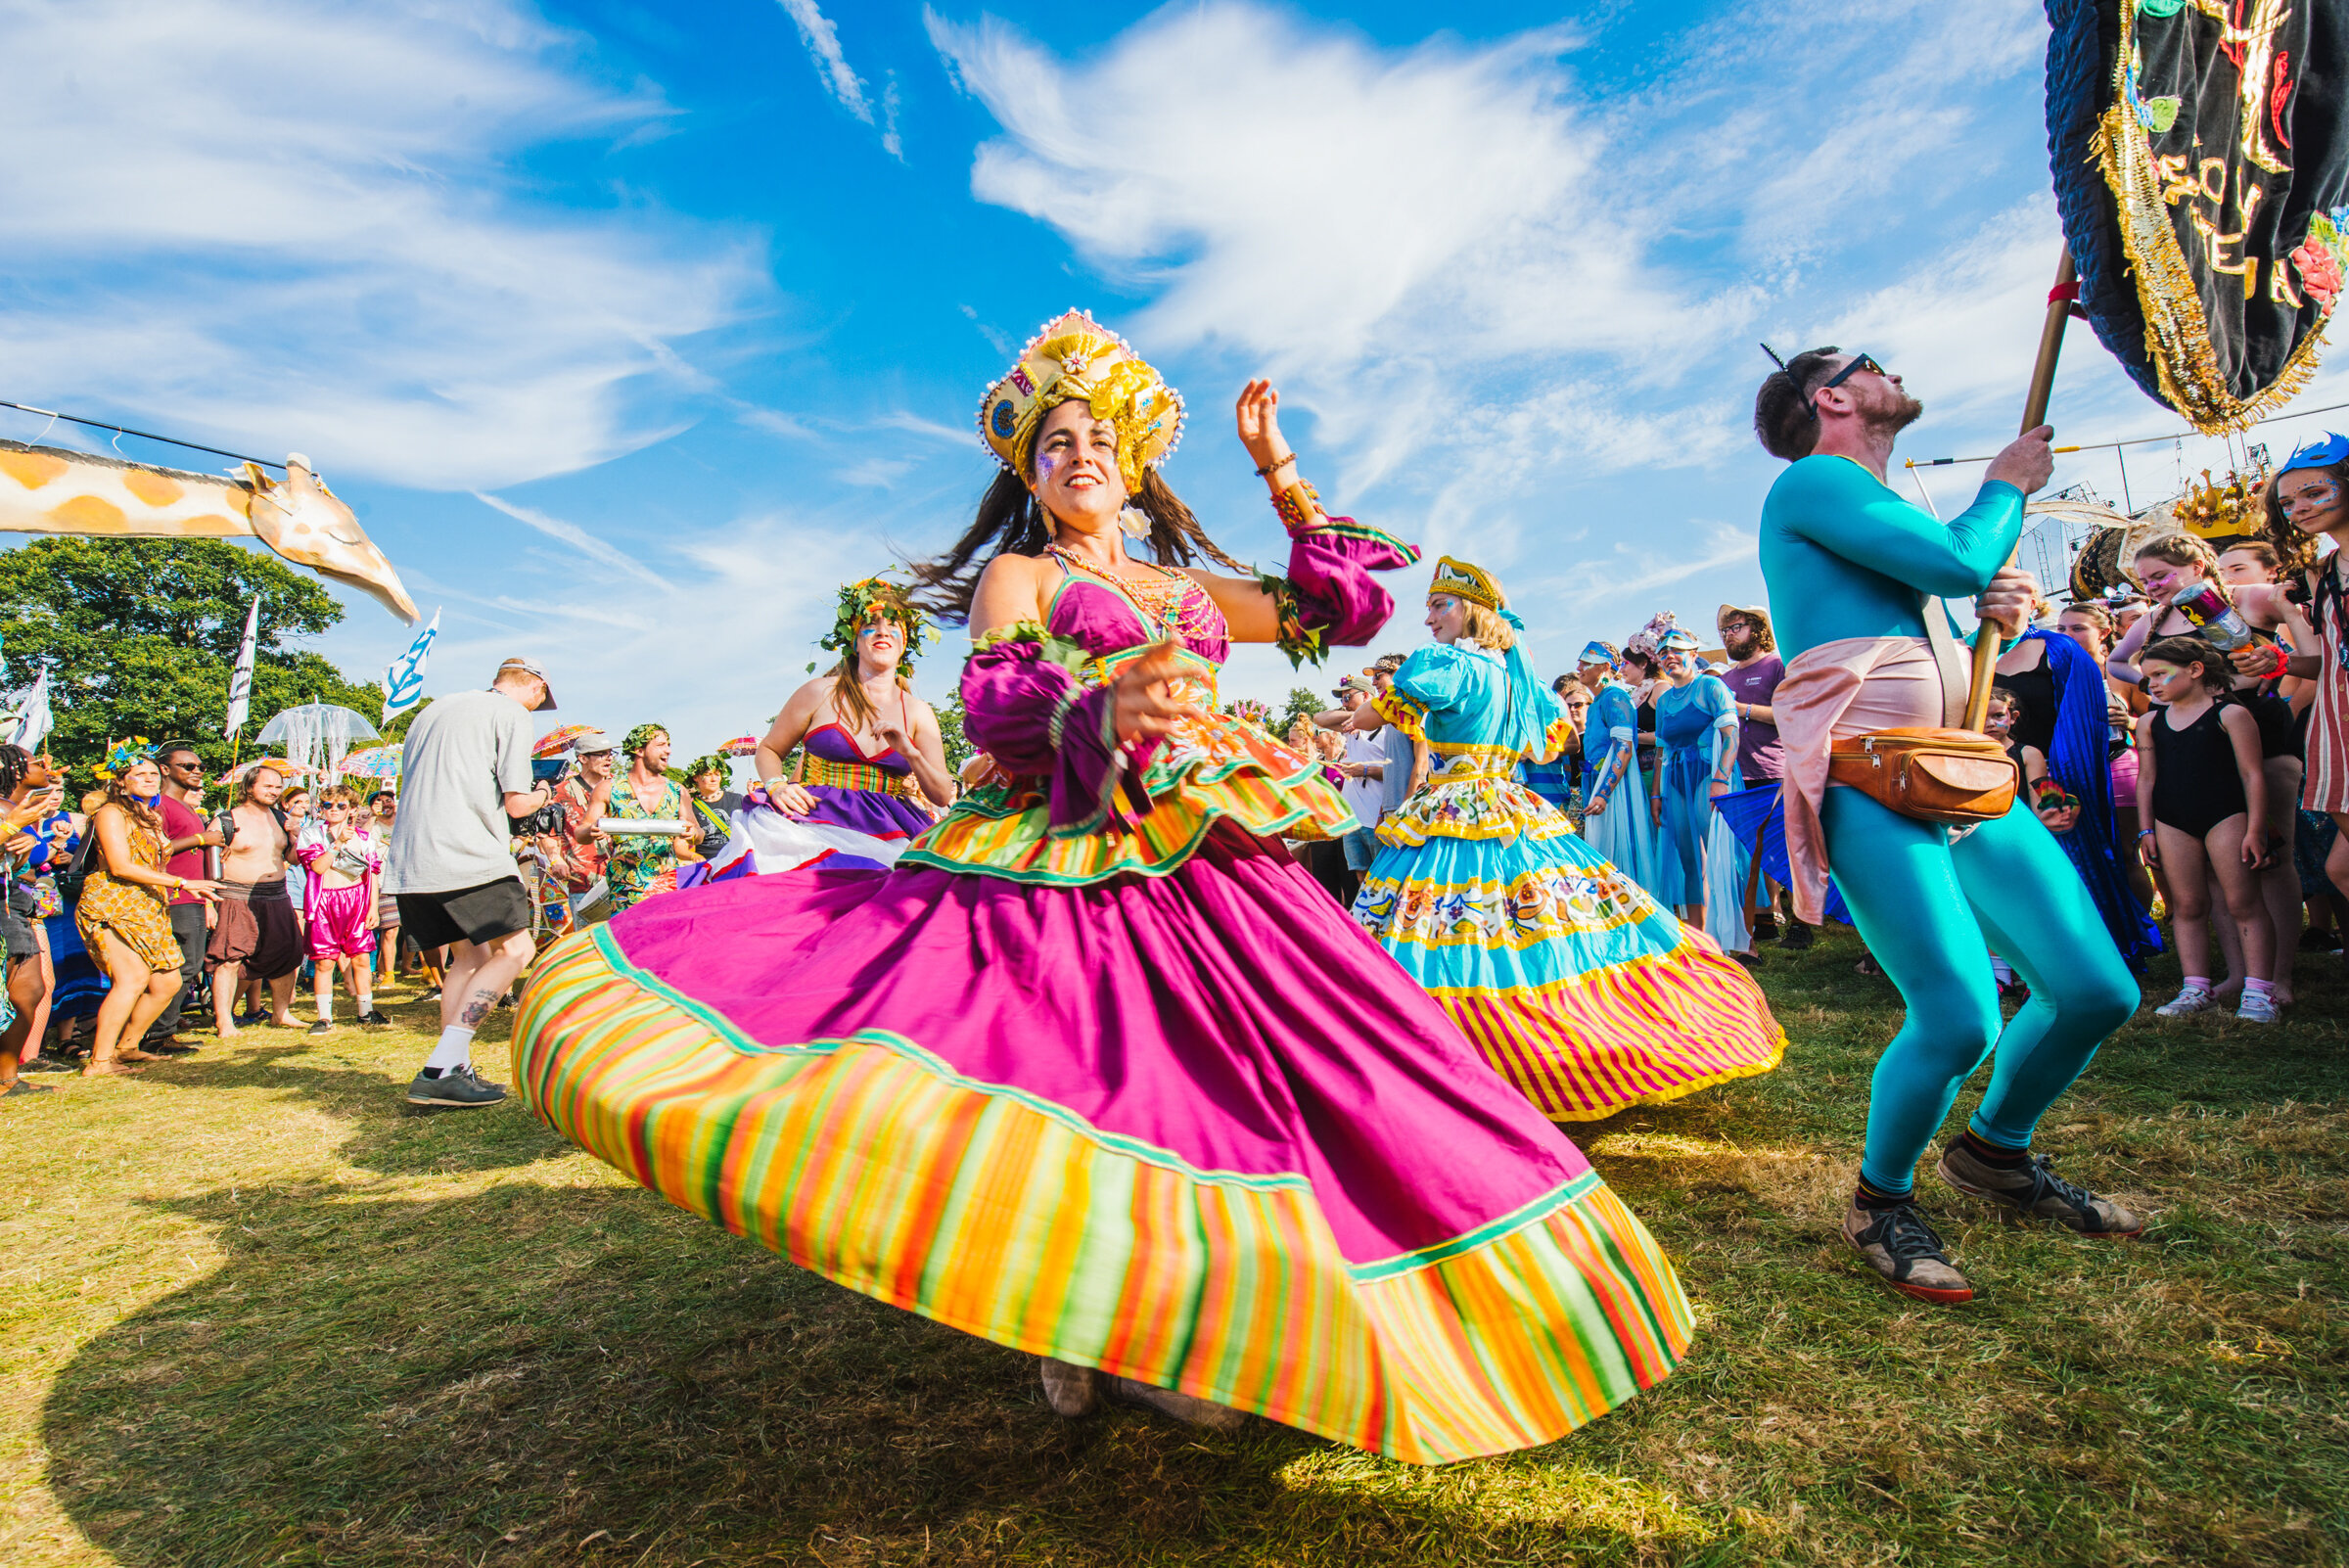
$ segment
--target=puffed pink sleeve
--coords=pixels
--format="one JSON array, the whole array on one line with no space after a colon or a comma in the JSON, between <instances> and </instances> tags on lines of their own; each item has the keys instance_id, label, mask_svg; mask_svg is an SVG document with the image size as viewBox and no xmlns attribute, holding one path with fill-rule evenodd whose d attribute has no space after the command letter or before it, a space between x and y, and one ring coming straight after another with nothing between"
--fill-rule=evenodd
<instances>
[{"instance_id":1,"label":"puffed pink sleeve","mask_svg":"<svg viewBox=\"0 0 2349 1568\"><path fill-rule=\"evenodd\" d=\"M1369 642L1393 615L1394 599L1370 574L1406 567L1420 559L1417 547L1350 518L1328 516L1312 484L1300 483L1283 491L1274 504L1292 540L1286 576L1259 574L1259 584L1274 601L1281 628L1275 644L1290 656L1293 665L1320 661L1329 646L1360 646Z\"/></svg>"},{"instance_id":2,"label":"puffed pink sleeve","mask_svg":"<svg viewBox=\"0 0 2349 1568\"><path fill-rule=\"evenodd\" d=\"M1117 810L1121 787L1132 815L1146 814L1152 807L1138 777L1155 746L1120 747L1114 732L1114 694L1109 687L1086 687L1071 666L1082 666L1083 652L1027 623L985 637L964 667L960 683L966 735L1006 772L1041 778L1046 782L1048 831L1059 837L1096 830Z\"/></svg>"},{"instance_id":3,"label":"puffed pink sleeve","mask_svg":"<svg viewBox=\"0 0 2349 1568\"><path fill-rule=\"evenodd\" d=\"M299 864L305 868L311 868L328 853L328 846L322 841L305 836L297 840L296 856Z\"/></svg>"}]
</instances>

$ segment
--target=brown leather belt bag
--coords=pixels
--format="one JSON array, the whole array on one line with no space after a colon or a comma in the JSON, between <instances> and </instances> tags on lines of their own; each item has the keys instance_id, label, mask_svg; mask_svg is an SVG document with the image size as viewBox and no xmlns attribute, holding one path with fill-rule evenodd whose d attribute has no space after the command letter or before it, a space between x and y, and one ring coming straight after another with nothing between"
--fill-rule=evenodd
<instances>
[{"instance_id":1,"label":"brown leather belt bag","mask_svg":"<svg viewBox=\"0 0 2349 1568\"><path fill-rule=\"evenodd\" d=\"M1945 823L1975 823L2003 817L2015 802L2020 772L1997 741L1969 729L1919 726L1880 729L1835 742L1830 751L1829 782L1857 788L1895 812L1922 820Z\"/></svg>"}]
</instances>

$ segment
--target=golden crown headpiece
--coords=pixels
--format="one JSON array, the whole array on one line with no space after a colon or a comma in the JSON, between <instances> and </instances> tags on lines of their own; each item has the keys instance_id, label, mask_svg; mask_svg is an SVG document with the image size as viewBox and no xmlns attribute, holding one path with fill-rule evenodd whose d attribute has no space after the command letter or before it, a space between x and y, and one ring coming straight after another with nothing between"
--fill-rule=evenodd
<instances>
[{"instance_id":1,"label":"golden crown headpiece","mask_svg":"<svg viewBox=\"0 0 2349 1568\"><path fill-rule=\"evenodd\" d=\"M1447 556L1437 562L1429 591L1430 595L1447 594L1479 604L1490 610L1499 611L1506 602L1497 580L1482 569Z\"/></svg>"},{"instance_id":2,"label":"golden crown headpiece","mask_svg":"<svg viewBox=\"0 0 2349 1568\"><path fill-rule=\"evenodd\" d=\"M1044 326L1025 346L1011 370L990 389L979 410L981 436L1006 469L1024 478L1044 412L1060 402L1083 398L1096 418L1110 420L1116 428L1118 465L1129 492L1139 485L1142 468L1162 463L1177 446L1184 414L1181 396L1123 340L1080 311L1072 310Z\"/></svg>"},{"instance_id":3,"label":"golden crown headpiece","mask_svg":"<svg viewBox=\"0 0 2349 1568\"><path fill-rule=\"evenodd\" d=\"M2258 534L2264 527L2263 489L2268 476L2263 469L2248 473L2231 472L2224 481L2214 481L2209 470L2204 469L2200 484L2189 483L2184 494L2171 504L2170 515L2177 528L2212 542Z\"/></svg>"}]
</instances>

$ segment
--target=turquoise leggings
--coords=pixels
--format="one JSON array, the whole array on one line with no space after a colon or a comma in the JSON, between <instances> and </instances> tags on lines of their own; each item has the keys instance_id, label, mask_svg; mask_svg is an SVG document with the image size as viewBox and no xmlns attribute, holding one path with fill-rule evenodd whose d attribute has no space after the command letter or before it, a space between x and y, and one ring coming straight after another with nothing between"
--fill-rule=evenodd
<instances>
[{"instance_id":1,"label":"turquoise leggings","mask_svg":"<svg viewBox=\"0 0 2349 1568\"><path fill-rule=\"evenodd\" d=\"M2048 829L2020 802L2001 820L1982 824L1951 845L1948 828L1904 817L1850 787L1829 787L1821 810L1834 878L1867 945L1907 1002L1907 1019L1874 1069L1862 1176L1871 1187L1895 1195L1910 1191L1913 1172L1962 1085L1988 1056L1994 1058L1989 1087L1969 1125L1976 1135L2000 1147L2026 1149L2041 1116L2083 1071L2105 1037L2133 1014L2141 994L2081 878ZM1986 945L2007 961L2031 988L2030 1000L2004 1029Z\"/></svg>"}]
</instances>

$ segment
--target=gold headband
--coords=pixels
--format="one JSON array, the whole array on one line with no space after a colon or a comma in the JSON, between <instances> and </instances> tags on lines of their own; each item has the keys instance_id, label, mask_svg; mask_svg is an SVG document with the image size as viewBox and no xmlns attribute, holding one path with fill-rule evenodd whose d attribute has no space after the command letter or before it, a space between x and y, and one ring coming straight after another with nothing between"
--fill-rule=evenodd
<instances>
[{"instance_id":1,"label":"gold headband","mask_svg":"<svg viewBox=\"0 0 2349 1568\"><path fill-rule=\"evenodd\" d=\"M1506 600L1497 579L1481 568L1445 556L1437 563L1429 590L1430 596L1444 594L1463 599L1495 611L1500 610Z\"/></svg>"},{"instance_id":2,"label":"gold headband","mask_svg":"<svg viewBox=\"0 0 2349 1568\"><path fill-rule=\"evenodd\" d=\"M1116 429L1118 465L1129 492L1139 486L1141 470L1171 456L1179 439L1184 408L1179 394L1125 342L1080 311L1072 310L1048 324L1028 342L1011 370L989 391L978 414L981 434L1002 465L1024 479L1044 412L1060 402L1083 398L1096 418L1110 420Z\"/></svg>"}]
</instances>

